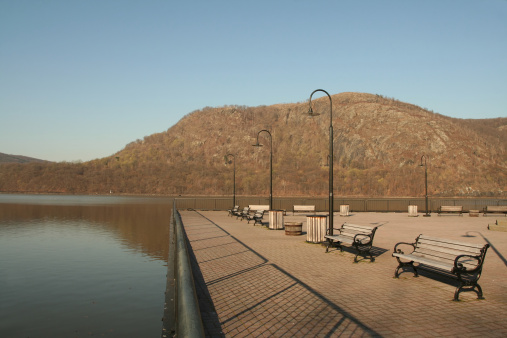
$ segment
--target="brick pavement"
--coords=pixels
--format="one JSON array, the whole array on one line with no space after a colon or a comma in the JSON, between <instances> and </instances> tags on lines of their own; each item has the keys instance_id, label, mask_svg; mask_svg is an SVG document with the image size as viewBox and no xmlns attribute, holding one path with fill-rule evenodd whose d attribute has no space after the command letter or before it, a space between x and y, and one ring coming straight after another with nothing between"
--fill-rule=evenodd
<instances>
[{"instance_id":1,"label":"brick pavement","mask_svg":"<svg viewBox=\"0 0 507 338\"><path fill-rule=\"evenodd\" d=\"M326 254L323 245L306 243L306 236L286 236L283 230L271 230L229 217L225 211L180 211L196 265L194 269L203 321L207 335L234 337L248 336L263 337L309 336L314 337L349 336L422 337L446 336L451 337L507 337L507 232L487 231L487 224L496 221L495 217L442 216L422 217L408 217L408 213L359 213L346 217L335 216L335 224L346 222L366 225L376 223L384 223L378 230L374 241L376 260L372 264L368 259L353 264L354 254L352 250L333 250ZM455 286L451 281L425 273L416 279L411 272L402 273L399 279L392 278L398 262L391 255L394 245L399 241L413 242L419 233L475 243L490 243L480 283L484 292L485 300L478 300L473 292L460 293L460 302L452 302ZM302 215L285 216L285 221L302 221L305 234L306 217Z\"/></svg>"}]
</instances>

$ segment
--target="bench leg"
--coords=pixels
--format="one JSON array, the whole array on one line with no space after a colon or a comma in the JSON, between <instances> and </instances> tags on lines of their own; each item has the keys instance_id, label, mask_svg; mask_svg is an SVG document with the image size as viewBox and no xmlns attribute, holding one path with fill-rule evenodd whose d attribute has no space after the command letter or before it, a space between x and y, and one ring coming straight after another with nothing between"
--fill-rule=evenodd
<instances>
[{"instance_id":1,"label":"bench leg","mask_svg":"<svg viewBox=\"0 0 507 338\"><path fill-rule=\"evenodd\" d=\"M342 242L334 242L333 240L329 239L328 238L328 243L326 247L326 253L328 253L330 247L335 243L336 243L335 245L340 248L340 251L343 252L343 249L340 243Z\"/></svg>"},{"instance_id":2,"label":"bench leg","mask_svg":"<svg viewBox=\"0 0 507 338\"><path fill-rule=\"evenodd\" d=\"M369 257L367 256L370 256L370 261L373 262L375 261L375 259L371 253L370 250L357 250L357 253L354 259L355 264L356 263L358 262L357 259L358 255L360 255L361 254L365 259Z\"/></svg>"},{"instance_id":3,"label":"bench leg","mask_svg":"<svg viewBox=\"0 0 507 338\"><path fill-rule=\"evenodd\" d=\"M479 284L475 284L474 286L461 285L456 288L453 301L459 301L459 293L463 291L473 291L477 293L477 299L484 299L482 289Z\"/></svg>"},{"instance_id":4,"label":"bench leg","mask_svg":"<svg viewBox=\"0 0 507 338\"><path fill-rule=\"evenodd\" d=\"M327 240L326 253L328 253L330 247L331 247L333 243L334 242L330 239Z\"/></svg>"},{"instance_id":5,"label":"bench leg","mask_svg":"<svg viewBox=\"0 0 507 338\"><path fill-rule=\"evenodd\" d=\"M463 291L472 291L476 292L477 296L478 296L477 299L484 299L483 294L483 292L481 286L477 283L477 279L473 280L469 280L463 279L462 280L461 275L458 274L458 286L455 291L454 297L453 301L459 301L459 293Z\"/></svg>"},{"instance_id":6,"label":"bench leg","mask_svg":"<svg viewBox=\"0 0 507 338\"><path fill-rule=\"evenodd\" d=\"M357 257L360 253L364 258L368 258L369 255L370 257L370 261L373 262L374 262L375 259L371 253L371 250L372 246L370 245L360 245L356 243L353 244L353 245L356 249L358 253L356 255L354 262L357 262Z\"/></svg>"},{"instance_id":7,"label":"bench leg","mask_svg":"<svg viewBox=\"0 0 507 338\"><path fill-rule=\"evenodd\" d=\"M413 261L407 262L402 262L396 257L398 260L399 264L395 271L395 278L399 278L399 270L404 267L406 266L410 266L413 269L414 273L414 277L418 277L418 275L417 268L414 266Z\"/></svg>"}]
</instances>

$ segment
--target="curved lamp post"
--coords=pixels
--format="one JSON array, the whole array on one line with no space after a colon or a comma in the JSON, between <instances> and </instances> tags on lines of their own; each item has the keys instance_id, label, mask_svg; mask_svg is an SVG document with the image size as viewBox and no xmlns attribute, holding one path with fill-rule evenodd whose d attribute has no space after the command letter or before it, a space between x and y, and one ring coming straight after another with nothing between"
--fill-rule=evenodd
<instances>
[{"instance_id":1,"label":"curved lamp post","mask_svg":"<svg viewBox=\"0 0 507 338\"><path fill-rule=\"evenodd\" d=\"M427 156L423 155L421 157L421 164L418 166L423 167L424 165L425 169L425 205L426 211L425 215L422 216L426 217L430 217L432 215L429 213L428 204L428 193L427 174L427 168L426 157ZM423 161L423 157L424 159L424 164Z\"/></svg>"},{"instance_id":2,"label":"curved lamp post","mask_svg":"<svg viewBox=\"0 0 507 338\"><path fill-rule=\"evenodd\" d=\"M257 142L252 146L259 147L263 146L263 145L259 143L259 136L261 132L265 132L269 135L270 141L270 184L269 203L269 210L273 210L273 203L272 197L273 199L272 189L273 185L272 184L272 176L273 172L272 165L272 137L271 133L267 130L262 130L258 132L257 137Z\"/></svg>"},{"instance_id":3,"label":"curved lamp post","mask_svg":"<svg viewBox=\"0 0 507 338\"><path fill-rule=\"evenodd\" d=\"M236 170L235 165L235 156L232 154L227 154L225 157L226 163L230 164L233 162L233 204L232 208L234 208L236 204L236 195L235 178L235 174ZM232 161L229 158L231 155L234 161Z\"/></svg>"},{"instance_id":4,"label":"curved lamp post","mask_svg":"<svg viewBox=\"0 0 507 338\"><path fill-rule=\"evenodd\" d=\"M329 139L329 223L328 227L330 235L333 235L333 231L334 219L333 215L334 209L333 183L333 140L332 107L332 101L331 97L328 92L322 89L317 89L311 93L309 101L309 109L308 114L311 116L317 116L321 114L317 113L314 113L312 109L311 102L313 94L319 91L323 92L329 97L330 105L330 116Z\"/></svg>"}]
</instances>

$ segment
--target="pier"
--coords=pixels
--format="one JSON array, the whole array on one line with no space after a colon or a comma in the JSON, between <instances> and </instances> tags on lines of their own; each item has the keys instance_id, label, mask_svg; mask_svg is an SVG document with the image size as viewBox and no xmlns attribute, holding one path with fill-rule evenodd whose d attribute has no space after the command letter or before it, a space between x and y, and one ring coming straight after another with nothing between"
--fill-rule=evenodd
<instances>
[{"instance_id":1,"label":"pier","mask_svg":"<svg viewBox=\"0 0 507 338\"><path fill-rule=\"evenodd\" d=\"M179 210L188 239L201 316L206 336L218 337L222 336L231 337L252 336L256 337L305 336L321 337L340 336L430 337L437 336L474 336L503 337L507 334L507 232L488 231L488 224L495 221L495 217L454 217L408 217L408 213L351 213L349 217L335 217L335 226L348 222L365 225L382 224L376 233L373 251L375 262L366 259L354 264L354 252L346 248L343 252L333 249L327 254L323 245L306 242L306 215L285 215L285 221L303 222L303 236L287 236L283 230L272 230L228 216L226 211ZM491 247L486 256L483 274L479 282L483 289L485 299L479 300L474 292L462 292L459 302L452 301L456 282L423 272L416 279L411 272L402 273L399 279L393 278L397 262L391 255L395 244L402 241L412 243L420 233L428 235L475 243L489 243Z\"/></svg>"}]
</instances>

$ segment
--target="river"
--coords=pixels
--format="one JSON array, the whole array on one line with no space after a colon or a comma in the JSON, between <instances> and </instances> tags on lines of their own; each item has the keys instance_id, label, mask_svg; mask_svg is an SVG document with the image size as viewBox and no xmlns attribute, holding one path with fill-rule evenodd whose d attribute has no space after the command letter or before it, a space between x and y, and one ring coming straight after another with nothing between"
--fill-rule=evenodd
<instances>
[{"instance_id":1,"label":"river","mask_svg":"<svg viewBox=\"0 0 507 338\"><path fill-rule=\"evenodd\" d=\"M172 202L171 198L121 197L109 196L11 195L0 194L0 337L84 337L95 336L118 337L160 337L161 332L167 269L168 231Z\"/></svg>"}]
</instances>

